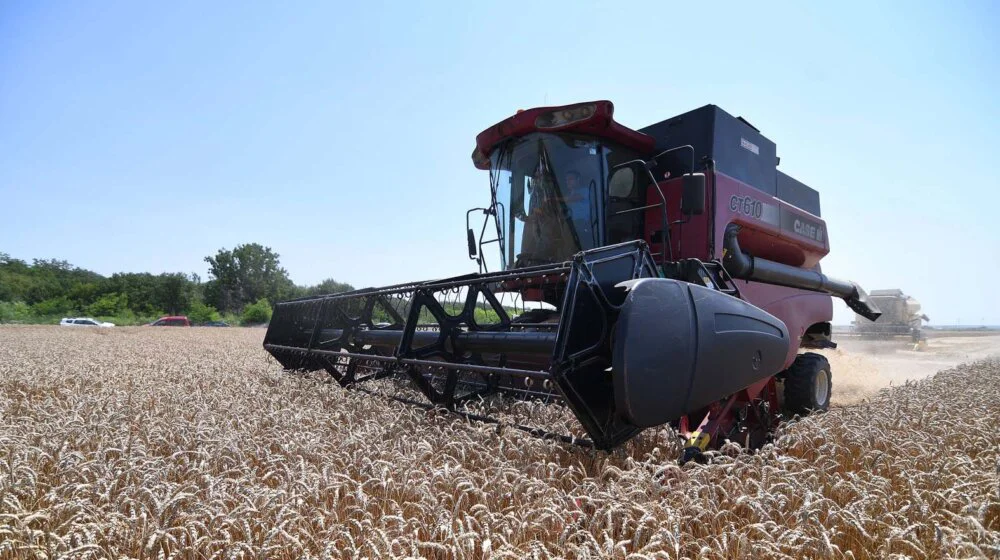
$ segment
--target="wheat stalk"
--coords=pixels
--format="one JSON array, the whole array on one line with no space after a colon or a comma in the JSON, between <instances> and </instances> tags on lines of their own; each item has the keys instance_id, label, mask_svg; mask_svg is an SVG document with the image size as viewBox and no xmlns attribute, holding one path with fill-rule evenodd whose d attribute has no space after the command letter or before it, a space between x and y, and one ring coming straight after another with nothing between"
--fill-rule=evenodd
<instances>
[{"instance_id":1,"label":"wheat stalk","mask_svg":"<svg viewBox=\"0 0 1000 560\"><path fill-rule=\"evenodd\" d=\"M287 375L260 347L262 331L251 329L116 329L101 335L56 327L1 327L0 332L0 560L27 558L493 558L779 558L1000 557L1000 360L987 360L962 366L870 396L866 401L784 425L775 444L755 454L741 453L735 443L722 447L709 466L675 466L679 443L670 429L651 430L611 454L541 441L521 433L444 417L341 389L319 374ZM497 411L501 416L522 413L545 425L580 433L567 410L518 402Z\"/></svg>"}]
</instances>

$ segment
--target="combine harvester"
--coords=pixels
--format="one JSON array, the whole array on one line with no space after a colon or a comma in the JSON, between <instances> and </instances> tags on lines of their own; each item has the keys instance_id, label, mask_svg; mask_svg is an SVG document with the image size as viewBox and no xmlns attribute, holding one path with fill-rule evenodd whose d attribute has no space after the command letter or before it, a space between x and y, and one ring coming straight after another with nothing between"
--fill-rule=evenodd
<instances>
[{"instance_id":1,"label":"combine harvester","mask_svg":"<svg viewBox=\"0 0 1000 560\"><path fill-rule=\"evenodd\" d=\"M898 289L872 290L869 296L870 300L876 304L883 313L875 322L869 321L858 314L850 327L852 333L866 339L878 339L885 340L901 337L909 337L916 350L923 350L926 346L927 341L926 334L923 330L923 322L929 321L929 317L921 312L921 305L917 300Z\"/></svg>"},{"instance_id":2,"label":"combine harvester","mask_svg":"<svg viewBox=\"0 0 1000 560\"><path fill-rule=\"evenodd\" d=\"M559 437L607 451L620 445L648 428L670 424L687 443L681 461L704 460L703 451L729 440L754 449L766 443L783 417L828 408L832 388L830 367L824 356L799 349L831 348L832 295L871 321L881 313L857 284L824 276L818 263L830 250L817 192L778 170L775 144L748 123L711 104L636 131L615 122L611 101L522 110L478 135L472 157L475 166L490 173L490 205L466 213L469 256L479 264L479 274L292 300L276 304L263 346L288 370L325 370L343 386L366 390L405 387L411 396L389 396L485 421L499 421L491 414L480 414L485 405L508 398L561 403L569 408L587 435L582 438ZM550 432L514 421L516 427L542 436ZM479 233L468 227L471 215L484 217Z\"/></svg>"}]
</instances>

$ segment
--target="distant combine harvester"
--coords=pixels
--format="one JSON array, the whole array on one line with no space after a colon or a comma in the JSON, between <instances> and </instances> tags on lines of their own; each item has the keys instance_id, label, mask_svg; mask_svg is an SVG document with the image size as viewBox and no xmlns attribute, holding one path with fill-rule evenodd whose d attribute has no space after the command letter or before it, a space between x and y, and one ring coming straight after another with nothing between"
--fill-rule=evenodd
<instances>
[{"instance_id":1,"label":"distant combine harvester","mask_svg":"<svg viewBox=\"0 0 1000 560\"><path fill-rule=\"evenodd\" d=\"M900 337L909 337L919 350L926 345L926 334L923 329L923 323L929 321L928 317L921 312L921 305L916 299L907 295L900 289L886 289L882 290L873 290L869 295L869 299L873 301L883 313L876 321L871 321L857 314L851 326L851 332L864 338L871 339L892 339Z\"/></svg>"}]
</instances>

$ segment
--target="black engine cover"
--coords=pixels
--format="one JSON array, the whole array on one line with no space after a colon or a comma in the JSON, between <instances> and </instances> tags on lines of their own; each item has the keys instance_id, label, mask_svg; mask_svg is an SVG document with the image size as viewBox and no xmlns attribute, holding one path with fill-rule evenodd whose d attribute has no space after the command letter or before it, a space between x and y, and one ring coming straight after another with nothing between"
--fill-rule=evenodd
<instances>
[{"instance_id":1,"label":"black engine cover","mask_svg":"<svg viewBox=\"0 0 1000 560\"><path fill-rule=\"evenodd\" d=\"M694 284L664 278L644 278L622 283L629 290L619 316L614 346L612 370L616 407L630 422L641 427L651 427L667 423L773 375L782 369L790 344L787 328L781 320L753 305L735 297Z\"/></svg>"}]
</instances>

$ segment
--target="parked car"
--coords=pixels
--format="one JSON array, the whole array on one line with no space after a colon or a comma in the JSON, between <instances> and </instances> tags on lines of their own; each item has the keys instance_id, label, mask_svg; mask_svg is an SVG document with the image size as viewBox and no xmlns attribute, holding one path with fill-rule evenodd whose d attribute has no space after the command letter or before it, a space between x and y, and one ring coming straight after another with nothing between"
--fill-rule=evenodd
<instances>
[{"instance_id":1,"label":"parked car","mask_svg":"<svg viewBox=\"0 0 1000 560\"><path fill-rule=\"evenodd\" d=\"M212 327L229 327L230 325L223 321L209 321L204 323L199 326Z\"/></svg>"},{"instance_id":2,"label":"parked car","mask_svg":"<svg viewBox=\"0 0 1000 560\"><path fill-rule=\"evenodd\" d=\"M184 326L189 327L192 325L186 316L165 316L151 323L149 323L145 326Z\"/></svg>"},{"instance_id":3,"label":"parked car","mask_svg":"<svg viewBox=\"0 0 1000 560\"><path fill-rule=\"evenodd\" d=\"M89 317L79 317L75 318L62 318L59 324L62 326L71 326L75 327L86 326L94 326L106 328L116 326L112 323L108 322L101 322Z\"/></svg>"}]
</instances>

